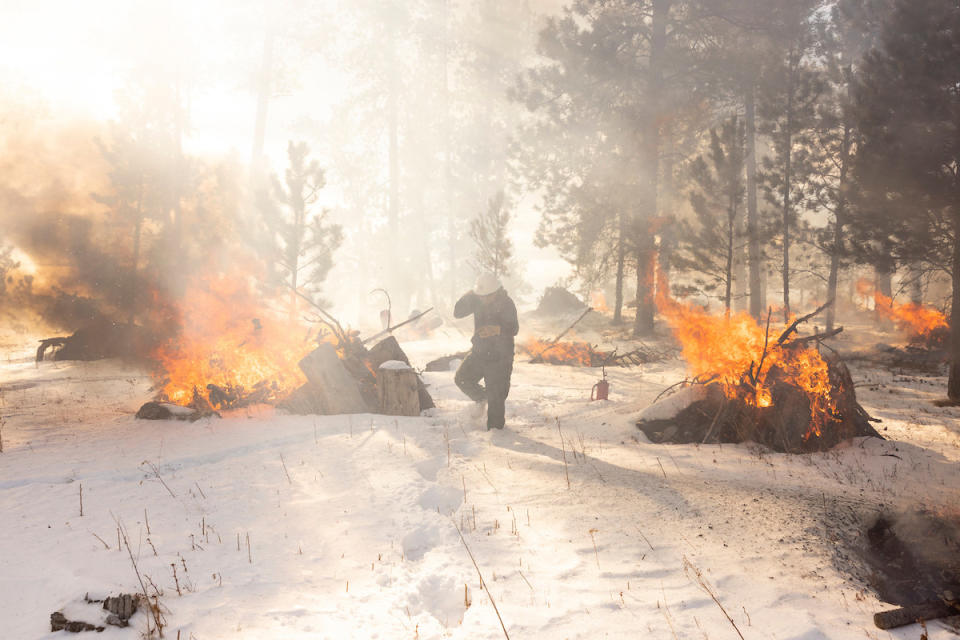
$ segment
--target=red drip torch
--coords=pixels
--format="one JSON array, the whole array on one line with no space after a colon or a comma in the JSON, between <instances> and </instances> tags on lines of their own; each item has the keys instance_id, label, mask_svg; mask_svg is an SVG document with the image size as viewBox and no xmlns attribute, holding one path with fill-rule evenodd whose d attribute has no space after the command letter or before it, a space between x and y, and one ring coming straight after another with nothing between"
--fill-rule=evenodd
<instances>
[{"instance_id":1,"label":"red drip torch","mask_svg":"<svg viewBox=\"0 0 960 640\"><path fill-rule=\"evenodd\" d=\"M602 366L602 379L593 386L591 393L591 401L598 400L607 400L609 393L609 384L606 379L605 366Z\"/></svg>"}]
</instances>

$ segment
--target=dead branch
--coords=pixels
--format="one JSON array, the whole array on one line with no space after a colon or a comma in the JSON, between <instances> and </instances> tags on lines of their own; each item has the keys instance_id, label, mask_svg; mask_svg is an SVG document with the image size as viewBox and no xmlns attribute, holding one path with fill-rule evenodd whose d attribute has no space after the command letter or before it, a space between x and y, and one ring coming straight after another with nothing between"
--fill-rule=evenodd
<instances>
[{"instance_id":1,"label":"dead branch","mask_svg":"<svg viewBox=\"0 0 960 640\"><path fill-rule=\"evenodd\" d=\"M843 332L844 328L843 327L839 327L827 332L821 333L792 340L789 344L792 345L802 345L814 341L818 342L835 336Z\"/></svg>"},{"instance_id":2,"label":"dead branch","mask_svg":"<svg viewBox=\"0 0 960 640\"><path fill-rule=\"evenodd\" d=\"M782 345L787 339L797 328L802 323L816 316L834 303L834 299L831 299L811 313L797 319L782 333L777 342L778 345Z\"/></svg>"},{"instance_id":3,"label":"dead branch","mask_svg":"<svg viewBox=\"0 0 960 640\"><path fill-rule=\"evenodd\" d=\"M536 363L541 362L543 354L556 346L559 341L570 331L588 314L593 311L593 307L588 307L575 321L549 343L548 345L529 361L529 363Z\"/></svg>"},{"instance_id":4,"label":"dead branch","mask_svg":"<svg viewBox=\"0 0 960 640\"><path fill-rule=\"evenodd\" d=\"M321 307L305 294L289 285L287 285L296 295L308 303L323 316L324 320L321 320L321 322L331 328L338 340L343 344L347 342L347 335L339 321L331 314Z\"/></svg>"},{"instance_id":5,"label":"dead branch","mask_svg":"<svg viewBox=\"0 0 960 640\"><path fill-rule=\"evenodd\" d=\"M361 344L366 344L385 335L387 335L398 329L419 319L434 309L434 307L431 307L426 310L413 317L410 318L396 325L389 327L369 338L362 340Z\"/></svg>"},{"instance_id":6,"label":"dead branch","mask_svg":"<svg viewBox=\"0 0 960 640\"><path fill-rule=\"evenodd\" d=\"M371 294L377 292L382 292L386 298L387 304L387 320L386 324L389 328L392 317L392 301L390 296L387 290L383 288L376 288L370 291Z\"/></svg>"},{"instance_id":7,"label":"dead branch","mask_svg":"<svg viewBox=\"0 0 960 640\"><path fill-rule=\"evenodd\" d=\"M768 315L766 323L766 327L764 337L764 345L757 371L755 376L751 375L752 381L755 385L760 378L760 374L767 354L769 335L769 328L772 311L772 307L768 309Z\"/></svg>"}]
</instances>

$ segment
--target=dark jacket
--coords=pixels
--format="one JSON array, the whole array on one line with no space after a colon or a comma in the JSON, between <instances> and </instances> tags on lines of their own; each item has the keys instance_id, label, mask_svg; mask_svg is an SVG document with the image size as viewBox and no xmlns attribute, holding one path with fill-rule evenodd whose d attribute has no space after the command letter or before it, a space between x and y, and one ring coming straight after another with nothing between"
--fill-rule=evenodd
<instances>
[{"instance_id":1,"label":"dark jacket","mask_svg":"<svg viewBox=\"0 0 960 640\"><path fill-rule=\"evenodd\" d=\"M474 314L474 335L472 339L475 353L485 356L496 357L513 357L514 349L514 339L519 329L516 307L504 289L501 288L489 296L481 297L471 291L466 294L454 305L454 318L461 318ZM496 330L488 329L496 326ZM487 335L494 332L496 335Z\"/></svg>"}]
</instances>

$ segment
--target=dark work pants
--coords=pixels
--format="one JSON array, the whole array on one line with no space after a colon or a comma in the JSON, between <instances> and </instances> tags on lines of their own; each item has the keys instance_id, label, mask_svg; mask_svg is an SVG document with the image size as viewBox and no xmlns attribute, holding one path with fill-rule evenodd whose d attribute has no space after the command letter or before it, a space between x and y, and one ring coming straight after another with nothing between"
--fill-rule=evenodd
<instances>
[{"instance_id":1,"label":"dark work pants","mask_svg":"<svg viewBox=\"0 0 960 640\"><path fill-rule=\"evenodd\" d=\"M505 401L509 393L513 363L513 352L506 355L492 355L480 354L470 351L456 372L455 381L458 387L469 397L476 402L487 400L487 429L502 429L505 423ZM485 386L478 383L483 378Z\"/></svg>"}]
</instances>

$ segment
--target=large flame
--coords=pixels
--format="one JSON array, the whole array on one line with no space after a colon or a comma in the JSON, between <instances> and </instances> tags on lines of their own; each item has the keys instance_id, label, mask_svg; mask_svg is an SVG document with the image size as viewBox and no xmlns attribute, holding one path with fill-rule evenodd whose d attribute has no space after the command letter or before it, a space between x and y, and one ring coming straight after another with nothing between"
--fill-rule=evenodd
<instances>
[{"instance_id":1,"label":"large flame","mask_svg":"<svg viewBox=\"0 0 960 640\"><path fill-rule=\"evenodd\" d=\"M239 277L208 276L192 280L175 311L183 330L151 353L153 358L159 364L164 396L173 402L185 405L193 401L195 390L204 397L208 396L208 384L239 392L267 389L262 394L271 398L280 397L305 381L296 363L316 346L309 338L309 329L284 314L271 311L255 295L247 279ZM212 404L217 408L218 402L211 397Z\"/></svg>"},{"instance_id":2,"label":"large flame","mask_svg":"<svg viewBox=\"0 0 960 640\"><path fill-rule=\"evenodd\" d=\"M661 316L666 320L682 347L682 353L693 375L703 380L710 379L719 384L728 398L735 398L757 407L770 407L774 402L771 372L777 371L776 380L794 385L808 396L811 412L811 424L806 436L820 435L835 411L831 383L827 364L816 350L808 347L776 343L784 329L765 330L746 312L713 315L670 298L667 285L658 286L657 303Z\"/></svg>"},{"instance_id":3,"label":"large flame","mask_svg":"<svg viewBox=\"0 0 960 640\"><path fill-rule=\"evenodd\" d=\"M875 289L874 285L868 279L861 279L856 283L857 293L867 299L873 298L875 310L884 317L892 321L898 329L919 337L925 338L938 329L944 329L948 327L948 322L946 317L942 312L930 307L914 303L898 303Z\"/></svg>"}]
</instances>

